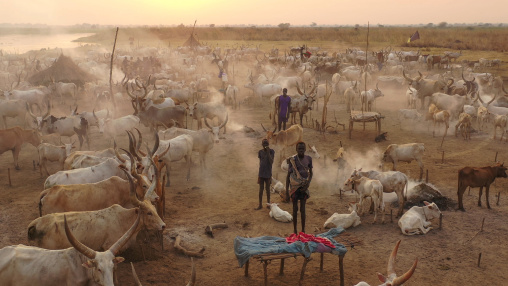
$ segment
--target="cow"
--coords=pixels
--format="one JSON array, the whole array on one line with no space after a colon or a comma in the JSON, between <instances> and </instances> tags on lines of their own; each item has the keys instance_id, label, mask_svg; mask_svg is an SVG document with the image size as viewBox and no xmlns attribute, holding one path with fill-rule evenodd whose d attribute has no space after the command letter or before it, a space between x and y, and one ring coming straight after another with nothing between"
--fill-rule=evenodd
<instances>
[{"instance_id":1,"label":"cow","mask_svg":"<svg viewBox=\"0 0 508 286\"><path fill-rule=\"evenodd\" d=\"M357 204L355 203L349 203L349 208L350 214L344 214L334 213L331 217L327 219L323 226L324 229L339 227L346 229L350 227L355 227L361 224L361 219L359 215L357 213Z\"/></svg>"},{"instance_id":2,"label":"cow","mask_svg":"<svg viewBox=\"0 0 508 286\"><path fill-rule=\"evenodd\" d=\"M435 135L435 130L436 124L440 124L443 123L445 124L445 128L443 138L446 136L449 126L450 117L450 113L446 110L439 110L436 106L435 104L431 103L429 106L429 110L428 114L432 119L434 123L433 128L433 138Z\"/></svg>"},{"instance_id":3,"label":"cow","mask_svg":"<svg viewBox=\"0 0 508 286\"><path fill-rule=\"evenodd\" d=\"M191 180L190 179L190 175L191 159L193 147L193 139L191 135L184 134L172 139L168 140L160 140L159 147L154 155L160 155L160 159L166 164L166 187L170 187L170 170L171 162L180 161L178 160L184 159L186 160L187 170L187 181ZM169 152L163 153L166 151L169 145Z\"/></svg>"},{"instance_id":4,"label":"cow","mask_svg":"<svg viewBox=\"0 0 508 286\"><path fill-rule=\"evenodd\" d=\"M239 88L233 85L228 85L225 92L225 100L226 104L231 104L233 107L235 109L240 106L237 101L237 100L239 92Z\"/></svg>"},{"instance_id":5,"label":"cow","mask_svg":"<svg viewBox=\"0 0 508 286\"><path fill-rule=\"evenodd\" d=\"M403 77L408 81L409 85L418 91L418 96L421 101L421 109L424 109L425 105L424 104L425 98L437 92L442 92L446 86L446 83L442 80L423 79L423 75L419 72L419 76L412 79L406 76L403 70Z\"/></svg>"},{"instance_id":6,"label":"cow","mask_svg":"<svg viewBox=\"0 0 508 286\"><path fill-rule=\"evenodd\" d=\"M254 83L253 79L251 79L251 82L244 85L244 87L252 90L255 96L259 97L260 102L263 97L270 97L274 95L279 95L282 93L282 89L281 85L277 84L272 84Z\"/></svg>"},{"instance_id":7,"label":"cow","mask_svg":"<svg viewBox=\"0 0 508 286\"><path fill-rule=\"evenodd\" d=\"M207 118L213 120L216 116L221 126L225 119L228 115L226 107L221 103L216 102L202 103L197 102L191 105L187 105L187 109L189 110L189 116L192 118L197 120L198 124L198 129L202 129L202 119ZM226 127L227 126L223 125L224 131L224 135L226 132Z\"/></svg>"},{"instance_id":8,"label":"cow","mask_svg":"<svg viewBox=\"0 0 508 286\"><path fill-rule=\"evenodd\" d=\"M374 223L376 222L378 209L381 209L382 213L382 222L384 225L385 219L385 215L384 217L385 209L383 199L383 186L379 180L373 180L366 177L362 177L356 180L349 179L345 182L343 191L354 191L360 198L358 205L359 211L360 216L363 212L363 202L364 198L369 197L371 198L374 205L374 213L375 211Z\"/></svg>"},{"instance_id":9,"label":"cow","mask_svg":"<svg viewBox=\"0 0 508 286\"><path fill-rule=\"evenodd\" d=\"M420 168L420 175L419 180L423 179L422 178L424 165L422 159L425 150L424 143L411 143L407 144L390 144L384 152L383 154L382 163L387 162L393 163L393 171L396 171L397 164L399 161L403 162L410 163L414 160L417 161Z\"/></svg>"},{"instance_id":10,"label":"cow","mask_svg":"<svg viewBox=\"0 0 508 286\"><path fill-rule=\"evenodd\" d=\"M26 130L16 126L17 127L9 128L4 130L0 130L0 155L7 151L11 151L13 155L15 169L20 171L20 167L18 163L18 159L23 143L29 143L35 147L37 147L40 143L40 137L39 133L35 130Z\"/></svg>"},{"instance_id":11,"label":"cow","mask_svg":"<svg viewBox=\"0 0 508 286\"><path fill-rule=\"evenodd\" d=\"M72 83L68 83L56 82L52 81L48 87L52 91L54 95L60 97L62 102L64 102L64 96L69 96L73 99L75 104L77 103L77 88L76 84Z\"/></svg>"},{"instance_id":12,"label":"cow","mask_svg":"<svg viewBox=\"0 0 508 286\"><path fill-rule=\"evenodd\" d=\"M33 89L29 90L21 90L3 91L4 96L8 100L14 100L12 99L22 100L26 101L30 107L36 105L40 112L42 106L44 102L49 102L48 94L50 93L37 89Z\"/></svg>"},{"instance_id":13,"label":"cow","mask_svg":"<svg viewBox=\"0 0 508 286\"><path fill-rule=\"evenodd\" d=\"M0 100L0 116L3 120L4 129L7 129L7 117L12 118L17 117L23 124L23 128L26 128L26 110L25 105L29 103L23 100Z\"/></svg>"},{"instance_id":14,"label":"cow","mask_svg":"<svg viewBox=\"0 0 508 286\"><path fill-rule=\"evenodd\" d=\"M36 219L29 224L28 229L28 240L31 245L48 249L63 249L69 247L69 243L61 231L62 227L64 214L66 215L68 223L77 238L93 250L108 249L118 238L118 236L128 228L133 220L140 214L141 218L141 222L134 232L131 238L119 251L123 251L133 245L136 241L137 234L143 229L160 231L165 229L166 225L158 215L156 209L149 200L145 198L138 200L136 196L135 186L132 178L128 172L126 172L129 179L130 189L130 197L136 208L127 209L119 205L115 204L107 208L96 211L91 211L59 213L48 214ZM155 188L155 180L146 193L152 193ZM90 229L94 229L94 233L90 233Z\"/></svg>"},{"instance_id":15,"label":"cow","mask_svg":"<svg viewBox=\"0 0 508 286\"><path fill-rule=\"evenodd\" d=\"M410 209L399 219L398 224L401 230L402 234L407 235L425 234L432 229L430 220L436 218L440 218L441 212L438 207L435 203L429 203L426 201L424 201L425 206L422 207L414 206Z\"/></svg>"},{"instance_id":16,"label":"cow","mask_svg":"<svg viewBox=\"0 0 508 286\"><path fill-rule=\"evenodd\" d=\"M305 152L305 155L307 155L313 158L314 159L319 159L320 157L320 156L315 146L308 144L307 143L307 148ZM287 159L291 159L289 158L295 155L293 155L291 156L286 158L286 160L283 160L281 164L281 168L284 172L288 172L289 164Z\"/></svg>"},{"instance_id":17,"label":"cow","mask_svg":"<svg viewBox=\"0 0 508 286\"><path fill-rule=\"evenodd\" d=\"M397 253L401 240L399 240L396 245L391 254L388 263L387 270L387 274L388 275L384 276L378 273L378 278L383 283L379 286L398 286L402 285L411 278L415 270L417 265L418 259L416 259L411 268L406 273L401 276L397 276L395 272L395 265ZM362 281L354 286L371 286L367 283Z\"/></svg>"},{"instance_id":18,"label":"cow","mask_svg":"<svg viewBox=\"0 0 508 286\"><path fill-rule=\"evenodd\" d=\"M418 96L418 91L410 86L408 86L408 90L406 91L406 95L408 106L408 108L415 109L416 109L416 107Z\"/></svg>"},{"instance_id":19,"label":"cow","mask_svg":"<svg viewBox=\"0 0 508 286\"><path fill-rule=\"evenodd\" d=\"M278 131L280 132L275 133L276 128L272 131L266 130L262 124L263 129L267 132L265 138L269 140L270 145L279 147L281 151L280 154L280 162L282 162L285 157L285 150L287 147L295 145L297 142L302 141L303 137L303 130L302 126L297 124L292 126L286 130Z\"/></svg>"},{"instance_id":20,"label":"cow","mask_svg":"<svg viewBox=\"0 0 508 286\"><path fill-rule=\"evenodd\" d=\"M376 84L376 89L371 89L367 91L362 91L360 95L361 100L363 105L364 103L367 110L367 111L371 111L372 104L376 98L381 97L385 96L384 95L381 90L378 89L378 84Z\"/></svg>"},{"instance_id":21,"label":"cow","mask_svg":"<svg viewBox=\"0 0 508 286\"><path fill-rule=\"evenodd\" d=\"M135 127L139 125L140 121L139 117L132 115L129 115L114 119L109 118L104 121L104 125L101 124L99 120L99 132L105 136L105 137L109 137L115 139L117 135L126 130L131 130L135 128Z\"/></svg>"},{"instance_id":22,"label":"cow","mask_svg":"<svg viewBox=\"0 0 508 286\"><path fill-rule=\"evenodd\" d=\"M426 60L427 66L427 70L429 70L429 71L433 68L435 64L438 64L438 68L441 68L442 58L441 56L431 55L429 55Z\"/></svg>"},{"instance_id":23,"label":"cow","mask_svg":"<svg viewBox=\"0 0 508 286\"><path fill-rule=\"evenodd\" d=\"M69 170L73 169L72 165L75 165L77 161L80 161L83 156L90 156L106 158L113 158L116 156L115 151L113 148L109 148L105 149L96 151L75 151L73 152L65 159L64 164L64 170Z\"/></svg>"},{"instance_id":24,"label":"cow","mask_svg":"<svg viewBox=\"0 0 508 286\"><path fill-rule=\"evenodd\" d=\"M76 184L93 183L98 182L113 176L118 176L123 177L123 173L119 167L118 169L119 163L116 159L110 158L105 161L95 166L85 168L70 170L60 171L54 174L49 176L46 180L44 184L44 188L49 188L55 185L67 185Z\"/></svg>"},{"instance_id":25,"label":"cow","mask_svg":"<svg viewBox=\"0 0 508 286\"><path fill-rule=\"evenodd\" d=\"M490 186L494 181L498 177L502 178L506 178L508 177L506 173L507 168L502 163L498 163L494 166L478 167L464 167L458 171L458 201L459 203L458 210L465 211L463 204L463 194L467 187L480 187L478 203L478 206L481 206L481 199L483 188L484 186L486 189L486 200L488 209L490 209L489 198L489 190Z\"/></svg>"},{"instance_id":26,"label":"cow","mask_svg":"<svg viewBox=\"0 0 508 286\"><path fill-rule=\"evenodd\" d=\"M40 174L42 178L42 168L44 168L49 177L49 173L46 165L48 160L52 162L56 161L60 162L62 166L62 171L64 167L64 162L66 158L70 155L72 148L74 148L74 142L73 142L69 144L65 144L62 146L57 146L50 144L46 143L42 143L37 147L39 156L39 164Z\"/></svg>"},{"instance_id":27,"label":"cow","mask_svg":"<svg viewBox=\"0 0 508 286\"><path fill-rule=\"evenodd\" d=\"M355 80L355 84L347 88L346 89L343 94L344 94L344 97L347 103L347 111L350 111L354 105L357 97L359 97L360 92L359 94L358 82L356 81Z\"/></svg>"},{"instance_id":28,"label":"cow","mask_svg":"<svg viewBox=\"0 0 508 286\"><path fill-rule=\"evenodd\" d=\"M300 121L300 125L304 126L303 125L303 116L310 110L312 110L312 105L315 99L312 95L316 87L315 84L313 88L308 94L301 91L297 85L297 89L301 96L299 97L293 97L291 101L291 107L290 112L292 116L292 124L296 124L296 113L300 114L299 115ZM276 99L275 104L276 111L278 107L279 102Z\"/></svg>"},{"instance_id":29,"label":"cow","mask_svg":"<svg viewBox=\"0 0 508 286\"><path fill-rule=\"evenodd\" d=\"M76 239L69 228L64 215L64 229L66 236L72 247L61 250L49 250L24 245L10 246L0 249L0 279L3 285L13 285L26 286L37 285L42 286L65 285L85 286L97 284L113 286L113 274L115 265L124 261L123 257L116 257L120 250L130 239L136 229L138 228L140 215L138 215L134 223L127 232L120 237L116 242L104 252L98 252L91 249ZM93 234L94 224L88 231Z\"/></svg>"},{"instance_id":30,"label":"cow","mask_svg":"<svg viewBox=\"0 0 508 286\"><path fill-rule=\"evenodd\" d=\"M470 139L470 133L472 126L472 118L469 114L465 113L461 113L459 116L459 120L455 127L455 136L457 137L458 130L459 128L464 139L465 140Z\"/></svg>"},{"instance_id":31,"label":"cow","mask_svg":"<svg viewBox=\"0 0 508 286\"><path fill-rule=\"evenodd\" d=\"M422 116L416 109L399 109L398 114L398 119L402 130L402 121L409 121L407 120L416 121L421 120Z\"/></svg>"},{"instance_id":32,"label":"cow","mask_svg":"<svg viewBox=\"0 0 508 286\"><path fill-rule=\"evenodd\" d=\"M433 93L430 98L430 104L435 104L438 109L443 110L447 110L453 118L457 118L462 111L465 104L471 103L469 98L467 96L453 95L449 95L445 93Z\"/></svg>"},{"instance_id":33,"label":"cow","mask_svg":"<svg viewBox=\"0 0 508 286\"><path fill-rule=\"evenodd\" d=\"M186 111L185 107L181 106L168 107L164 108L158 108L154 106L149 106L146 110L137 112L137 115L144 126L154 129L157 125L161 124L165 126L173 126L176 124L183 126L186 116Z\"/></svg>"},{"instance_id":34,"label":"cow","mask_svg":"<svg viewBox=\"0 0 508 286\"><path fill-rule=\"evenodd\" d=\"M383 192L388 193L396 192L399 202L399 208L397 216L398 217L402 216L404 204L405 203L406 197L404 193L404 188L406 188L406 193L407 195L408 180L405 174L397 171L380 172L372 170L370 171L361 171L361 169L358 170L354 169L349 179L357 180L362 177L366 177L370 179L374 179L378 180L382 183L383 187Z\"/></svg>"},{"instance_id":35,"label":"cow","mask_svg":"<svg viewBox=\"0 0 508 286\"><path fill-rule=\"evenodd\" d=\"M499 115L491 114L493 124L494 128L494 134L493 139L496 140L497 130L498 126L501 130L501 134L500 141L502 141L502 139L505 133L506 133L507 127L508 115ZM508 136L506 140L508 141Z\"/></svg>"},{"instance_id":36,"label":"cow","mask_svg":"<svg viewBox=\"0 0 508 286\"><path fill-rule=\"evenodd\" d=\"M271 218L273 218L278 221L283 222L291 222L293 219L292 215L289 213L290 212L284 211L279 207L277 203L267 203L267 205L270 209L270 210L269 214Z\"/></svg>"}]
</instances>

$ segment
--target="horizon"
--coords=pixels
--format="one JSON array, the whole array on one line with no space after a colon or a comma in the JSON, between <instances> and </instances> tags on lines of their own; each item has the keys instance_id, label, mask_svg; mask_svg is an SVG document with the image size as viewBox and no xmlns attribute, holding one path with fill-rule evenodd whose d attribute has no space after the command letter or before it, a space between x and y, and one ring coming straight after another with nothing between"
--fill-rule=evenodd
<instances>
[{"instance_id":1,"label":"horizon","mask_svg":"<svg viewBox=\"0 0 508 286\"><path fill-rule=\"evenodd\" d=\"M169 27L181 25L192 26L196 18L198 22L197 27L205 27L213 24L217 26L276 26L282 23L288 23L292 26L305 27L313 25L321 27L332 26L366 26L368 22L372 26L424 26L431 23L435 25L444 22L450 25L507 24L505 13L508 7L508 1L498 0L475 1L465 0L459 3L449 0L429 0L423 5L417 5L391 0L386 1L366 0L355 1L345 0L318 0L309 5L308 1L301 0L283 1L259 0L255 2L242 2L227 0L188 0L184 2L171 0L150 0L143 3L139 1L128 2L116 0L105 1L91 0L86 1L82 0L69 1L59 0L39 0L37 6L27 0L5 2L0 13L0 18L4 25L73 26L86 24L104 26L158 26ZM433 13L426 13L429 8Z\"/></svg>"}]
</instances>

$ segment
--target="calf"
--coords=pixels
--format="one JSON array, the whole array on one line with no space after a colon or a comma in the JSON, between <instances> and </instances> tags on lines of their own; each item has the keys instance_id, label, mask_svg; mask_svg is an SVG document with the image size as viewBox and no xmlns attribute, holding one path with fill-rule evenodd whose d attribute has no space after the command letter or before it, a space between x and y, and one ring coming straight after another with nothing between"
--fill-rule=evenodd
<instances>
[{"instance_id":1,"label":"calf","mask_svg":"<svg viewBox=\"0 0 508 286\"><path fill-rule=\"evenodd\" d=\"M455 127L455 135L457 138L457 132L459 128L461 129L461 133L465 140L469 139L470 141L470 132L471 128L472 118L469 114L465 113L461 113L459 116L459 120Z\"/></svg>"},{"instance_id":2,"label":"calf","mask_svg":"<svg viewBox=\"0 0 508 286\"><path fill-rule=\"evenodd\" d=\"M271 182L270 191L273 193L278 193L284 199L286 199L282 196L285 196L285 192L286 190L284 184L276 179L272 177Z\"/></svg>"},{"instance_id":3,"label":"calf","mask_svg":"<svg viewBox=\"0 0 508 286\"><path fill-rule=\"evenodd\" d=\"M363 212L362 210L363 204L363 199L370 196L374 204L374 209L375 213L374 222L375 223L377 219L378 208L380 208L382 212L382 223L385 223L384 216L383 187L383 186L379 180L374 180L364 177L362 177L356 180L348 179L344 186L345 186L345 191L351 190L356 192L360 199L358 206L360 208L359 212L360 216Z\"/></svg>"},{"instance_id":4,"label":"calf","mask_svg":"<svg viewBox=\"0 0 508 286\"><path fill-rule=\"evenodd\" d=\"M395 171L399 161L404 162L410 163L414 160L417 161L420 168L420 181L422 178L424 165L422 160L423 154L425 150L424 143L410 143L406 144L392 144L387 147L383 154L382 162L393 162L393 171Z\"/></svg>"},{"instance_id":5,"label":"calf","mask_svg":"<svg viewBox=\"0 0 508 286\"><path fill-rule=\"evenodd\" d=\"M408 90L406 92L407 101L408 105L408 108L415 109L416 109L416 105L418 98L418 91L414 88L410 86L408 86Z\"/></svg>"},{"instance_id":6,"label":"calf","mask_svg":"<svg viewBox=\"0 0 508 286\"><path fill-rule=\"evenodd\" d=\"M276 220L282 222L291 222L293 219L292 215L290 213L279 208L277 203L267 203L267 204L270 209L269 215Z\"/></svg>"},{"instance_id":7,"label":"calf","mask_svg":"<svg viewBox=\"0 0 508 286\"><path fill-rule=\"evenodd\" d=\"M496 139L497 131L498 126L501 130L501 136L500 140L501 142L504 135L506 132L508 117L505 115L498 115L492 114L493 119L494 131L494 135L493 139L495 140ZM508 137L506 140L508 141Z\"/></svg>"},{"instance_id":8,"label":"calf","mask_svg":"<svg viewBox=\"0 0 508 286\"><path fill-rule=\"evenodd\" d=\"M436 124L444 123L445 127L444 136L446 136L449 127L450 113L446 110L439 110L434 104L430 104L429 109L429 115L432 115L432 118L434 123L433 132L433 136L435 136L435 130Z\"/></svg>"},{"instance_id":9,"label":"calf","mask_svg":"<svg viewBox=\"0 0 508 286\"><path fill-rule=\"evenodd\" d=\"M489 197L489 190L490 184L492 184L496 177L507 178L506 172L507 168L502 163L498 163L494 166L480 167L464 167L458 171L458 202L459 204L458 209L464 211L463 202L463 194L467 187L480 187L478 203L478 206L481 206L481 199L483 188L484 186L486 189L486 198L487 206L490 210Z\"/></svg>"},{"instance_id":10,"label":"calf","mask_svg":"<svg viewBox=\"0 0 508 286\"><path fill-rule=\"evenodd\" d=\"M323 227L326 228L342 227L346 229L352 226L355 227L361 224L360 217L357 213L357 204L355 203L350 203L349 206L350 206L349 211L352 213L348 214L342 214L334 213L331 217L326 220Z\"/></svg>"},{"instance_id":11,"label":"calf","mask_svg":"<svg viewBox=\"0 0 508 286\"><path fill-rule=\"evenodd\" d=\"M490 114L487 108L483 106L479 106L477 112L477 120L478 130L482 130L485 124L488 120L489 118L489 114Z\"/></svg>"},{"instance_id":12,"label":"calf","mask_svg":"<svg viewBox=\"0 0 508 286\"><path fill-rule=\"evenodd\" d=\"M70 155L72 148L76 148L73 146L74 142L70 144L65 144L62 146L57 146L50 144L46 143L42 143L37 147L39 156L39 160L40 174L42 177L42 168L44 168L49 177L49 173L46 165L48 160L52 162L57 161L62 165L62 171L64 167L64 162L66 158Z\"/></svg>"},{"instance_id":13,"label":"calf","mask_svg":"<svg viewBox=\"0 0 508 286\"><path fill-rule=\"evenodd\" d=\"M431 203L431 204L426 201L424 201L425 206L422 207L414 206L410 209L399 219L398 224L403 234L406 235L425 234L432 229L430 220L434 218L440 217L441 213L438 207L435 203Z\"/></svg>"}]
</instances>

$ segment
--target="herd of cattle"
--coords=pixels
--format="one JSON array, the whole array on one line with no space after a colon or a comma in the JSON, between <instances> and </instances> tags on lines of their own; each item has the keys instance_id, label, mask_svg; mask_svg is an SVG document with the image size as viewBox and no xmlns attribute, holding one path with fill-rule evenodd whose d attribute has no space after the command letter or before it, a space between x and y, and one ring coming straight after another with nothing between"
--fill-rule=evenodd
<instances>
[{"instance_id":1,"label":"herd of cattle","mask_svg":"<svg viewBox=\"0 0 508 286\"><path fill-rule=\"evenodd\" d=\"M118 51L117 62L124 57L155 56L161 64L149 77L124 78L110 90L105 79L79 86L73 83L51 82L48 86L34 87L21 78L35 72L29 61L3 56L1 63L2 73L18 78L3 93L0 109L4 130L0 130L0 154L12 150L15 168L20 169L18 158L23 143L30 143L38 149L41 176L47 175L39 200L40 217L31 222L27 229L30 246L9 246L0 250L0 281L6 285L113 285L113 266L125 260L116 255L133 245L140 230L159 232L165 229L164 217L165 205L164 188L170 186L171 163L185 159L187 180L191 179L191 159L193 152L199 153L200 168L207 168L206 156L218 142L221 128L225 134L230 109L238 109L247 102L258 108L265 108L276 124L277 97L285 86L293 94L291 110L294 125L282 131L264 129L272 147L278 149L283 164L286 149L303 139L303 117L316 106L317 101L332 94L351 111L360 104L370 111L376 99L387 94L387 90L406 95L408 109L399 110L399 120L429 120L435 124L444 123L447 131L451 120L456 120L456 135L459 129L468 140L475 120L479 132L489 122L493 123L495 139L497 126L501 128L501 139L507 133L508 97L501 77L476 70L490 67L481 59L479 65L456 61L463 54L450 52L441 56L386 50L368 54L361 50L349 49L345 53L329 52L316 48L305 48L312 53L302 54L302 47L282 56L276 48L266 53L258 48L196 48L182 47L177 49L144 48ZM374 206L375 221L380 210L384 221L383 193L396 193L399 201L399 225L404 235L424 234L431 229L429 220L440 215L438 207L432 202L403 212L408 188L408 176L396 170L398 162L418 161L422 180L424 147L422 143L390 144L379 161L393 164L393 171L354 170L344 183L343 191L355 191L361 200L352 206L349 214L333 214L323 227L341 226L345 228L359 224L365 198L370 197ZM458 188L459 209L463 209L462 195L467 186L480 188L479 206L483 187L486 187L487 208L489 187L496 177L507 177L503 163L483 168L465 167L459 171ZM74 59L83 70L102 76L108 68L101 51L91 50ZM66 116L52 116L52 107L70 99L72 103L93 102L92 110L78 112L77 106ZM114 147L96 151L81 151L86 140L88 150L93 126ZM390 259L387 276L383 282L399 286L410 278L417 263L405 274L397 278L393 266L398 243ZM155 137L154 146L143 151L142 125ZM270 216L286 221L291 219L272 203ZM80 151L73 151L75 141L64 145L60 137L78 137ZM117 148L116 140L127 133L129 149ZM63 170L51 175L47 168L48 162L58 162ZM242 90L237 72L243 68L248 70ZM285 195L283 183L272 179L273 189ZM7 118L17 118L19 126L8 128ZM339 166L344 166L344 147L338 153ZM51 62L48 56L39 55L42 62ZM197 130L191 130L193 120L197 120ZM319 156L315 147L309 145L310 151ZM215 68L223 78L216 80ZM425 78L420 69L426 69L429 73ZM418 98L424 114L418 112ZM369 90L361 91L363 86L370 86ZM129 115L118 116L128 110Z\"/></svg>"}]
</instances>

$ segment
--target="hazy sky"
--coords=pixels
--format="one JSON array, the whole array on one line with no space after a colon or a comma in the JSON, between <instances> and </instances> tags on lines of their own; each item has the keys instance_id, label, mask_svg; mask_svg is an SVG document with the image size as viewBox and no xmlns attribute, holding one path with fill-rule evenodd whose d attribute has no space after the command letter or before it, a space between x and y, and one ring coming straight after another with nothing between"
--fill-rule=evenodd
<instances>
[{"instance_id":1,"label":"hazy sky","mask_svg":"<svg viewBox=\"0 0 508 286\"><path fill-rule=\"evenodd\" d=\"M288 23L292 25L308 25L314 22L320 25L343 25L366 24L369 20L372 25L421 24L445 22L450 23L508 23L508 0L429 0L419 1L369 0L258 0L251 1L235 0L73 0L0 0L0 23L24 23L58 25L69 25L85 23L115 25L168 25L181 24L190 25L197 19L199 25L250 24L254 25Z\"/></svg>"}]
</instances>

